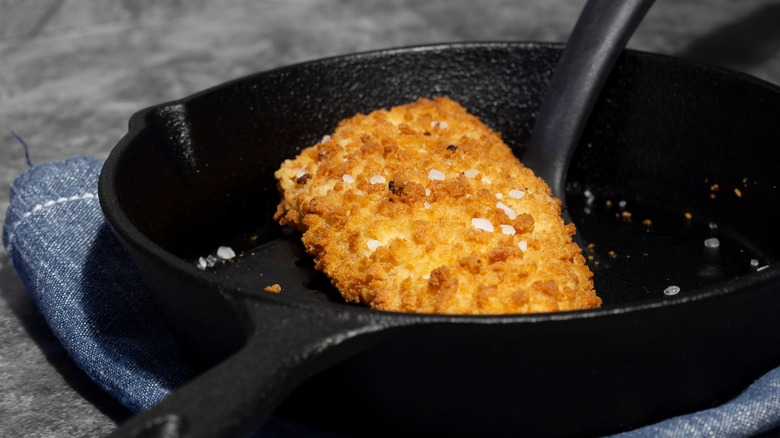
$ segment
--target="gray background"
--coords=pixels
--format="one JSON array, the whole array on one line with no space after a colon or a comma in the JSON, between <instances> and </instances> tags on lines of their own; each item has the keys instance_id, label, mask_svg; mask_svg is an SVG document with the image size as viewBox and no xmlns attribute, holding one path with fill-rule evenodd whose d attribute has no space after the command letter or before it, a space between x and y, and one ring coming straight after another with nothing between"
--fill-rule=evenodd
<instances>
[{"instance_id":1,"label":"gray background","mask_svg":"<svg viewBox=\"0 0 780 438\"><path fill-rule=\"evenodd\" d=\"M180 97L234 78L286 64L352 52L399 46L458 41L508 40L561 42L567 38L584 0L286 0L187 0L0 0L0 212L8 207L8 185L28 166L21 145L10 132L20 135L29 146L33 164L85 154L103 159L124 133L129 115L145 106ZM10 266L4 249L0 249L0 436L97 436L107 433L128 413L98 388L72 363L50 331ZM695 59L743 71L780 85L780 3L766 0L658 0L629 44L631 48Z\"/></svg>"}]
</instances>

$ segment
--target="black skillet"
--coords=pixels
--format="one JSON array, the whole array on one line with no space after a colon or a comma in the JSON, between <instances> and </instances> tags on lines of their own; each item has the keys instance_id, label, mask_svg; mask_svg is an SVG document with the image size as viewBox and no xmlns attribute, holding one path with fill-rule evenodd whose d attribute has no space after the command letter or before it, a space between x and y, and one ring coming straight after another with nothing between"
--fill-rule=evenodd
<instances>
[{"instance_id":1,"label":"black skillet","mask_svg":"<svg viewBox=\"0 0 780 438\"><path fill-rule=\"evenodd\" d=\"M107 159L100 181L100 199L108 221L153 291L166 319L190 353L207 371L118 432L130 436L206 436L231 436L259 427L278 403L286 399L276 414L339 433L362 435L599 435L626 430L721 403L780 362L780 324L774 322L780 308L780 270L773 266L780 255L780 171L779 89L754 78L669 57L629 51L621 57L596 104L568 173L567 202L582 239L593 246L587 251L604 308L598 310L518 316L447 316L386 313L342 302L325 277L313 270L296 237L279 229L271 218L278 200L273 173L280 163L332 131L338 120L362 112L412 101L421 96L450 95L496 130L520 156L530 136L536 110L560 53L560 46L528 43L479 43L410 48L346 56L287 67L236 80L181 100L143 110L131 119L129 132ZM240 256L202 271L196 265L199 257L214 253L219 245L230 245ZM280 295L263 292L264 286L281 284ZM673 284L681 289L676 295L663 294Z\"/></svg>"}]
</instances>

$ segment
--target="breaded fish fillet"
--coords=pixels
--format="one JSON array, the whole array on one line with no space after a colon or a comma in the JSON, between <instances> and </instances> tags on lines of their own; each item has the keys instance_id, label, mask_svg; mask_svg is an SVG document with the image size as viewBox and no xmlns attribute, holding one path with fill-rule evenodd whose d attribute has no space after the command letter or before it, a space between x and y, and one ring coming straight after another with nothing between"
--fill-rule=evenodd
<instances>
[{"instance_id":1,"label":"breaded fish fillet","mask_svg":"<svg viewBox=\"0 0 780 438\"><path fill-rule=\"evenodd\" d=\"M340 123L334 133L315 145L303 150L297 158L285 161L276 174L283 197L274 218L301 231L306 250L315 257L316 268L326 273L347 301L366 303L375 309L423 313L492 314L542 312L599 307L601 303L594 290L591 273L578 246L572 240L574 225L565 225L560 216L561 202L551 197L549 187L519 162L498 135L451 99L442 97L355 116Z\"/></svg>"}]
</instances>

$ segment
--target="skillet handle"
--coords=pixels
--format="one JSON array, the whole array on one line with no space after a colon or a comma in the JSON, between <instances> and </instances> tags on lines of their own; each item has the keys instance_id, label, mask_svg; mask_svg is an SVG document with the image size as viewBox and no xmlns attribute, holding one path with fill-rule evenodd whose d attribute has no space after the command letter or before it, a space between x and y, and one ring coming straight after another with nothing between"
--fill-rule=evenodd
<instances>
[{"instance_id":1,"label":"skillet handle","mask_svg":"<svg viewBox=\"0 0 780 438\"><path fill-rule=\"evenodd\" d=\"M240 351L183 386L148 410L130 419L108 436L118 438L203 438L245 436L257 430L284 398L307 377L328 366L376 343L381 336L375 335L385 331L379 325L344 314L311 310L288 305L261 303L251 310L256 326L255 332Z\"/></svg>"}]
</instances>

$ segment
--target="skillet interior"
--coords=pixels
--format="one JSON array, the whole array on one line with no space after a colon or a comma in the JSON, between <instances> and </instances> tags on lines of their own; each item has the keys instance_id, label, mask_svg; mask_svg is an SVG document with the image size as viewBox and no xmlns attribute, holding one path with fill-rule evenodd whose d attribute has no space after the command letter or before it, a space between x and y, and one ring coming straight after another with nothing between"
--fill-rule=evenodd
<instances>
[{"instance_id":1,"label":"skillet interior","mask_svg":"<svg viewBox=\"0 0 780 438\"><path fill-rule=\"evenodd\" d=\"M658 297L663 285L678 283L687 291L751 272L751 258L763 266L775 259L780 248L777 178L772 141L780 136L780 126L769 116L778 108L777 93L767 85L738 74L730 74L666 57L630 53L622 59L604 91L574 159L567 186L572 213L586 242L596 244L599 265L594 270L610 269L609 276L597 275L598 290L607 305ZM444 54L435 49L342 58L280 70L227 84L215 92L204 92L181 103L158 107L143 114L149 128L136 140L129 160L144 161L119 177L123 207L139 230L167 251L189 262L229 242L244 248L279 236L271 217L278 199L272 174L279 164L333 129L338 120L354 114L408 102L420 96L451 95L501 133L519 157L530 134L535 110L558 53L558 49L510 50L499 44L474 50L455 46ZM640 280L629 281L637 272L632 267L622 270L620 260L632 258L658 267ZM718 257L702 252L704 237L722 238ZM622 209L632 213L632 227L613 219ZM658 250L683 249L665 254L651 253L658 245ZM651 227L641 226L644 218L654 221ZM684 212L692 213L692 221L684 221ZM633 234L640 235L626 243L621 241ZM617 288L609 278L621 277ZM686 260L683 270L674 266ZM247 239L258 234L258 242Z\"/></svg>"},{"instance_id":2,"label":"skillet interior","mask_svg":"<svg viewBox=\"0 0 780 438\"><path fill-rule=\"evenodd\" d=\"M400 358L396 365L424 358L434 342L467 370L485 366L485 360L468 359L468 352L494 351L484 358L497 362L522 339L529 354L545 351L556 364L549 369L557 374L568 370L559 363L578 356L605 375L588 383L575 399L596 409L603 397L593 396L620 368L613 363L626 357L608 357L588 363L587 354L630 351L632 340L650 342L650 333L615 335L615 325L588 321L618 319L617 327L641 324L631 310L661 315L657 322L685 320L691 306L663 306L671 301L697 305L704 325L721 316L723 308L706 312L706 304L725 294L766 284L775 278L773 267L756 275L751 259L763 266L776 261L780 247L777 161L780 126L771 119L780 104L778 89L750 78L665 57L629 52L622 59L605 87L573 162L567 189L573 217L586 241L595 244L593 269L606 310L581 314L584 322L556 321L552 317L495 319L503 324L484 323L492 318L446 320L433 337L400 341L375 355L361 355L328 372L339 383L359 369L367 381L383 376L376 399L364 384L348 395L382 401L381 418L393 418L426 431L423 418L402 418L390 406L403 400L386 396L390 386L441 385L464 377L457 373L437 383L422 373L404 383L386 379L391 370L376 365L407 350L422 354ZM516 44L476 44L393 51L328 60L260 74L139 113L121 147L123 157L115 175L118 206L162 258L173 259L174 279L158 289L164 313L197 357L209 366L240 347L252 321L223 300L239 291L259 294L283 269L252 256L206 273L196 270L194 260L226 244L245 251L279 239L280 232L270 219L278 199L272 173L281 163L332 130L337 121L352 114L412 101L419 96L450 95L500 133L520 157L533 125L533 116L560 51L556 46ZM588 421L583 414L558 431L601 432L617 430L721 400L740 385L776 363L777 357L762 350L753 362L735 366L744 375L709 389L705 387L735 369L687 370L707 375L690 394L676 394L674 403L658 408L669 385L645 389L654 406L611 411ZM727 327L715 324L712 328L684 327L689 333L669 344L668 355L699 355L698 364L714 361L716 340L701 346L696 335L728 334ZM332 289L297 256L296 278L306 282L301 294L278 297L331 307L348 306L332 299ZM480 426L456 431L482 430L495 419L500 427L518 408L510 393L495 398L509 408L496 418L473 402L465 405L484 418ZM419 412L429 415L433 424L441 424L453 411L422 408L437 401L421 397ZM635 360L662 367L662 344L652 344ZM295 402L332 389L321 377L302 389ZM755 315L748 308L734 314L747 331L759 329L744 322L771 310L771 302ZM703 238L717 235L722 245L716 252L703 247ZM665 297L662 290L672 283L684 289L677 297ZM546 322L532 329L500 326L537 320ZM761 349L753 340L734 350L732 355L745 357L745 349ZM618 217L620 200L633 215L629 223ZM191 282L188 292L170 294L178 281ZM475 337L473 325L490 326ZM777 330L764 332L767 340L778 338ZM129 235L112 224L126 243ZM645 218L654 221L649 229L640 223ZM354 306L354 313L374 313ZM463 397L481 391L472 387ZM283 243L281 251L296 251ZM459 405L453 399L438 404ZM656 332L673 336L672 329ZM485 348L485 337L495 340Z\"/></svg>"}]
</instances>

